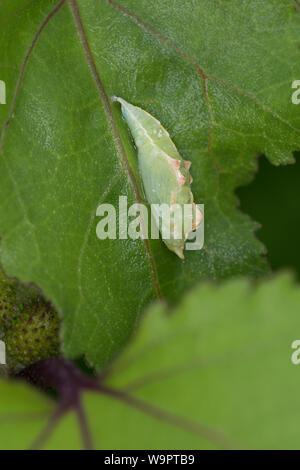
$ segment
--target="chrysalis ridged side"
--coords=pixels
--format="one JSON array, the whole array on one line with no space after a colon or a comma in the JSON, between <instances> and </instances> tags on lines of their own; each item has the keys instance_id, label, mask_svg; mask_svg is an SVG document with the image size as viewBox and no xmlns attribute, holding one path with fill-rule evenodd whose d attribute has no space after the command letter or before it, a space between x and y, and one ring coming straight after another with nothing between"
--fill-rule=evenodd
<instances>
[{"instance_id":1,"label":"chrysalis ridged side","mask_svg":"<svg viewBox=\"0 0 300 470\"><path fill-rule=\"evenodd\" d=\"M142 109L130 104L123 99L115 96L112 100L120 102L123 115L130 129L138 151L139 168L147 200L152 209L167 203L170 209L170 225L168 238L163 237L164 242L170 250L174 252L183 259L183 249L189 233L197 228L203 216L195 204L191 188L192 178L189 171L192 163L184 160L178 152L168 133L158 120ZM161 235L167 232L164 226L164 220L159 219L158 226ZM184 205L190 205L191 209L190 214L185 214Z\"/></svg>"}]
</instances>

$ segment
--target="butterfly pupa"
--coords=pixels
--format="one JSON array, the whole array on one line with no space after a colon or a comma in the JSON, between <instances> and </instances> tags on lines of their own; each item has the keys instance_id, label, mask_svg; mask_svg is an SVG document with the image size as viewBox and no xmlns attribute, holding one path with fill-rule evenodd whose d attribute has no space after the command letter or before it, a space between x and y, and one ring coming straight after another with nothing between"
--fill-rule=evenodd
<instances>
[{"instance_id":1,"label":"butterfly pupa","mask_svg":"<svg viewBox=\"0 0 300 470\"><path fill-rule=\"evenodd\" d=\"M177 254L180 258L184 259L183 251L185 243L190 232L196 229L202 218L202 214L195 204L191 188L192 177L190 171L191 162L183 160L168 133L158 120L142 109L133 105L118 97L113 97L112 101L118 101L121 105L122 113L131 131L138 153L139 168L146 197L152 209L168 204L170 217L165 223L163 218L156 217L155 220L164 242L169 249ZM185 205L190 205L191 211L185 211ZM168 233L168 237L163 237L164 233ZM168 222L168 229L163 225Z\"/></svg>"}]
</instances>

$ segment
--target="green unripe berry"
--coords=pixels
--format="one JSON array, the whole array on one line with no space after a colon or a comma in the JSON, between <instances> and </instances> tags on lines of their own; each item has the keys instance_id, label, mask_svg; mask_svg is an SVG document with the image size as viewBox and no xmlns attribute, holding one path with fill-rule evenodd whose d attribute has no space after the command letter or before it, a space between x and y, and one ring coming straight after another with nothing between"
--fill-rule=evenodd
<instances>
[{"instance_id":1,"label":"green unripe berry","mask_svg":"<svg viewBox=\"0 0 300 470\"><path fill-rule=\"evenodd\" d=\"M16 292L16 283L12 280L5 277L5 276L0 269L0 339L4 336L5 331L9 328L11 324L17 316L19 312L19 309L17 305Z\"/></svg>"},{"instance_id":2,"label":"green unripe berry","mask_svg":"<svg viewBox=\"0 0 300 470\"><path fill-rule=\"evenodd\" d=\"M6 360L9 373L17 373L22 369L42 359L45 359L59 354L59 321L57 313L49 302L44 299L36 287L22 285L16 281L6 278L4 274L0 270L0 339L4 341L6 345Z\"/></svg>"},{"instance_id":3,"label":"green unripe berry","mask_svg":"<svg viewBox=\"0 0 300 470\"><path fill-rule=\"evenodd\" d=\"M5 335L6 348L7 352L7 361L11 370L17 371L38 361L58 354L59 350L59 321L56 313L49 303L40 298L36 300L35 304L27 306L20 316L13 321L11 326Z\"/></svg>"}]
</instances>

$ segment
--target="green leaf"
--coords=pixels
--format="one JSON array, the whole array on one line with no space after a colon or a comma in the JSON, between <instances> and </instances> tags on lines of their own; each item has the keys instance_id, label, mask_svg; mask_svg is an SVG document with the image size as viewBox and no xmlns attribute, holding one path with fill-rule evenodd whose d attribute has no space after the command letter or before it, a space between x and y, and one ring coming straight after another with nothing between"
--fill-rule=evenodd
<instances>
[{"instance_id":1,"label":"green leaf","mask_svg":"<svg viewBox=\"0 0 300 470\"><path fill-rule=\"evenodd\" d=\"M267 267L261 256L263 247L252 235L256 225L236 209L235 187L248 181L256 166L255 155L264 151L275 164L292 162L292 150L300 148L299 111L291 102L291 83L300 76L298 37L300 18L294 1L260 0L222 1L218 0L157 2L139 1L63 1L15 2L3 0L1 4L0 61L0 79L6 81L8 105L0 105L0 123L2 127L0 170L1 205L0 212L1 261L8 274L38 284L63 317L63 350L70 358L84 353L91 364L99 366L107 361L126 340L142 307L157 295L176 300L181 292L198 280L210 278L221 279L244 273L259 277ZM168 130L183 159L192 161L195 202L206 204L205 248L199 252L188 252L184 263L167 250L160 241L100 240L96 238L96 209L101 201L117 205L119 195L127 195L129 204L143 200L143 191L137 167L136 152L118 106L109 100L112 95L120 96L156 116Z\"/></svg>"},{"instance_id":2,"label":"green leaf","mask_svg":"<svg viewBox=\"0 0 300 470\"><path fill-rule=\"evenodd\" d=\"M190 293L169 316L165 307L157 305L147 314L135 339L113 368L108 386L121 391L119 400L108 397L102 401L96 396L87 396L86 401L91 427L94 431L95 445L110 449L142 449L252 448L273 449L294 448L299 449L299 412L296 405L300 383L299 366L292 364L292 342L300 337L300 288L295 287L289 276L283 276L254 288L247 281L226 282L223 286L203 285ZM154 408L146 413L147 405ZM133 398L130 406L128 396Z\"/></svg>"},{"instance_id":3,"label":"green leaf","mask_svg":"<svg viewBox=\"0 0 300 470\"><path fill-rule=\"evenodd\" d=\"M0 450L27 449L32 445L42 426L44 427L50 414L54 407L53 403L27 385L10 381L1 380L0 385Z\"/></svg>"},{"instance_id":4,"label":"green leaf","mask_svg":"<svg viewBox=\"0 0 300 470\"><path fill-rule=\"evenodd\" d=\"M39 444L39 437L41 430L48 429L48 422L52 423L55 409L55 405L53 401L45 397L40 393L31 387L15 381L1 380L0 384L0 450L26 450L30 448L36 448ZM51 424L49 431L49 436L45 436L47 441L47 446L57 449L77 449L81 447L81 439L80 432L74 412L67 412L61 420L55 422L55 433L51 436Z\"/></svg>"},{"instance_id":5,"label":"green leaf","mask_svg":"<svg viewBox=\"0 0 300 470\"><path fill-rule=\"evenodd\" d=\"M198 449L241 448L264 449L299 449L300 411L297 405L300 383L299 366L292 363L292 354L300 355L291 345L295 340L299 340L300 324L300 289L286 274L255 287L247 281L241 280L226 282L221 286L206 284L198 287L184 298L177 308L170 313L164 304L160 303L152 307L145 316L137 334L122 355L99 381L100 391L86 392L82 396L89 431L95 448L108 449ZM69 413L63 416L45 443L46 448L75 448L78 444L79 431L74 428L74 413ZM1 421L0 412L0 444L8 426ZM25 428L21 423L16 432L22 433ZM41 433L45 431L45 424L39 428Z\"/></svg>"}]
</instances>

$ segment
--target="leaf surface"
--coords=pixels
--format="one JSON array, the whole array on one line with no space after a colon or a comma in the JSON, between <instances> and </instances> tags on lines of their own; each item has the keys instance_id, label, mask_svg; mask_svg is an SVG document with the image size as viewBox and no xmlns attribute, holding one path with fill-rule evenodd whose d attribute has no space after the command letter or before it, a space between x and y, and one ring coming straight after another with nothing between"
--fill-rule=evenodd
<instances>
[{"instance_id":1,"label":"leaf surface","mask_svg":"<svg viewBox=\"0 0 300 470\"><path fill-rule=\"evenodd\" d=\"M299 110L291 102L292 83L300 74L298 38L300 16L294 1L267 0L235 1L207 0L196 2L179 0L150 2L146 1L62 1L46 0L27 2L3 0L1 4L0 63L1 78L7 84L7 105L0 105L0 122L2 126L0 170L1 206L0 211L1 261L8 274L38 284L63 316L63 352L71 358L84 353L91 364L99 368L123 345L135 322L137 316L150 299L160 296L175 300L188 287L197 281L210 278L221 279L246 273L257 277L266 271L262 245L252 235L256 225L236 208L235 187L248 181L256 167L255 156L262 151L276 164L292 162L292 151L300 147ZM168 131L183 158L192 161L193 191L196 203L205 203L205 247L199 252L187 252L184 262L168 251L160 240L98 240L96 236L96 207L103 202L117 206L120 194L128 197L128 205L144 200L134 146L117 104L110 101L112 95L120 96L156 116Z\"/></svg>"},{"instance_id":2,"label":"leaf surface","mask_svg":"<svg viewBox=\"0 0 300 470\"><path fill-rule=\"evenodd\" d=\"M49 415L54 408L53 403L37 392L30 387L17 382L7 381L1 378L0 391L0 450L28 449L32 445L41 428L46 425Z\"/></svg>"}]
</instances>

